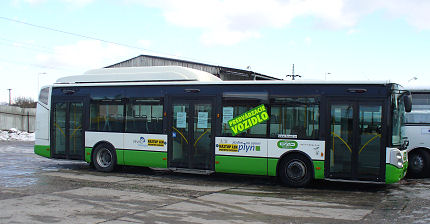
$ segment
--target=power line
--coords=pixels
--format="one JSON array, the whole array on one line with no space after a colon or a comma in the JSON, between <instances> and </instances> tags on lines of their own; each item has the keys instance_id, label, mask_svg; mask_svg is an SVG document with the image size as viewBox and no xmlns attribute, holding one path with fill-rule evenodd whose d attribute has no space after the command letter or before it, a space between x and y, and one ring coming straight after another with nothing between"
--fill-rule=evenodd
<instances>
[{"instance_id":1,"label":"power line","mask_svg":"<svg viewBox=\"0 0 430 224\"><path fill-rule=\"evenodd\" d=\"M0 41L2 41L7 42L12 44L7 44L13 47L17 47L31 49L39 51L43 51L45 52L50 51L50 53L53 53L55 51L51 48L46 46L38 45L31 43L22 42L15 40L8 39L0 36Z\"/></svg>"},{"instance_id":2,"label":"power line","mask_svg":"<svg viewBox=\"0 0 430 224\"><path fill-rule=\"evenodd\" d=\"M45 26L38 25L17 20L5 17L0 16L0 20L1 19L8 21L22 24L38 28L52 31L70 35L84 38L89 39L100 41L106 43L108 43L126 47L141 50L150 51L154 52L154 51L147 49L133 46L116 42L105 40L98 38L92 37L85 35L75 33L61 30Z\"/></svg>"},{"instance_id":3,"label":"power line","mask_svg":"<svg viewBox=\"0 0 430 224\"><path fill-rule=\"evenodd\" d=\"M0 19L25 25L37 28L65 34L69 35L88 39L95 40L106 43L112 44L138 50L151 52L160 55L164 55L168 56L177 57L177 55L171 54L170 53L158 52L148 49L134 46L117 42L102 39L85 35L80 34L61 30L54 28L50 28L52 27L38 25L18 20L0 16ZM196 61L200 61L195 59L186 57L182 57L182 58L191 60Z\"/></svg>"}]
</instances>

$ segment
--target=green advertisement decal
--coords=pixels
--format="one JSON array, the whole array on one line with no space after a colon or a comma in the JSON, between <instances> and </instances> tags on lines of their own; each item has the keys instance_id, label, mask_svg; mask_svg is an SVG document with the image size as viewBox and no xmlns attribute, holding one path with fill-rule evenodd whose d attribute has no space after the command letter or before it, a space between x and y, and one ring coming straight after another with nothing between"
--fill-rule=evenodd
<instances>
[{"instance_id":1,"label":"green advertisement decal","mask_svg":"<svg viewBox=\"0 0 430 224\"><path fill-rule=\"evenodd\" d=\"M294 141L281 140L277 142L277 146L280 148L289 149L296 149L298 147L298 143L295 141Z\"/></svg>"},{"instance_id":2,"label":"green advertisement decal","mask_svg":"<svg viewBox=\"0 0 430 224\"><path fill-rule=\"evenodd\" d=\"M254 126L259 124L269 119L269 116L265 107L263 103L262 105L261 105L250 110L228 121L228 124L231 130L233 136L234 136L247 130Z\"/></svg>"}]
</instances>

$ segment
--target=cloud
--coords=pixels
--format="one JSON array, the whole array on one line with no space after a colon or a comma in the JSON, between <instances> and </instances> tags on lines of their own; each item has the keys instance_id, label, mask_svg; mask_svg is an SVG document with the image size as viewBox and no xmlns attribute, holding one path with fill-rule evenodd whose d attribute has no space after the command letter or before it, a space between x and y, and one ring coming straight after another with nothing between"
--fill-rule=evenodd
<instances>
[{"instance_id":1,"label":"cloud","mask_svg":"<svg viewBox=\"0 0 430 224\"><path fill-rule=\"evenodd\" d=\"M209 45L233 45L238 43L243 40L253 38L259 38L260 34L257 32L247 31L243 32L243 31L221 30L210 30L208 31L203 33L201 37L201 40L204 44Z\"/></svg>"},{"instance_id":2,"label":"cloud","mask_svg":"<svg viewBox=\"0 0 430 224\"><path fill-rule=\"evenodd\" d=\"M30 5L35 5L46 2L48 0L12 0L11 3L12 6L17 7L21 6L21 3L32 4Z\"/></svg>"},{"instance_id":3,"label":"cloud","mask_svg":"<svg viewBox=\"0 0 430 224\"><path fill-rule=\"evenodd\" d=\"M70 4L70 5L82 7L87 5L95 1L96 0L60 0L62 1L66 3L66 4ZM12 0L12 5L16 5L14 6L20 5L21 2L27 3L33 5L41 4L42 3L46 3L50 1L48 0Z\"/></svg>"},{"instance_id":4,"label":"cloud","mask_svg":"<svg viewBox=\"0 0 430 224\"><path fill-rule=\"evenodd\" d=\"M150 40L146 40L142 39L143 40L138 40L137 42L138 46L142 47L143 48L147 48L151 47L152 43Z\"/></svg>"},{"instance_id":5,"label":"cloud","mask_svg":"<svg viewBox=\"0 0 430 224\"><path fill-rule=\"evenodd\" d=\"M126 0L129 2L142 3L148 6L161 9L166 21L177 26L189 28L198 28L202 29L201 40L204 44L229 45L249 39L261 37L261 30L267 28L286 28L295 18L307 16L315 18L315 26L325 29L352 29L360 18L378 10L382 11L393 17L402 17L412 25L420 29L430 29L430 12L430 1L422 0L357 0L268 0L264 1L256 0L180 0L160 0L156 1L144 0Z\"/></svg>"},{"instance_id":6,"label":"cloud","mask_svg":"<svg viewBox=\"0 0 430 224\"><path fill-rule=\"evenodd\" d=\"M45 2L47 0L24 0L24 2L32 4L37 4Z\"/></svg>"},{"instance_id":7,"label":"cloud","mask_svg":"<svg viewBox=\"0 0 430 224\"><path fill-rule=\"evenodd\" d=\"M359 30L352 28L354 29L350 29L347 31L347 35L353 35L359 33Z\"/></svg>"},{"instance_id":8,"label":"cloud","mask_svg":"<svg viewBox=\"0 0 430 224\"><path fill-rule=\"evenodd\" d=\"M136 51L132 49L112 44L106 44L96 40L82 40L74 44L54 47L54 54L41 54L37 55L36 60L41 66L52 67L72 68L76 70L81 69L85 70L90 69L103 67L117 62L124 59L136 55Z\"/></svg>"},{"instance_id":9,"label":"cloud","mask_svg":"<svg viewBox=\"0 0 430 224\"><path fill-rule=\"evenodd\" d=\"M312 41L313 40L309 37L306 37L304 40L305 44L309 46L310 44L311 46Z\"/></svg>"},{"instance_id":10,"label":"cloud","mask_svg":"<svg viewBox=\"0 0 430 224\"><path fill-rule=\"evenodd\" d=\"M85 6L95 1L96 0L61 0L64 2L68 4L70 4L81 7Z\"/></svg>"},{"instance_id":11,"label":"cloud","mask_svg":"<svg viewBox=\"0 0 430 224\"><path fill-rule=\"evenodd\" d=\"M410 24L420 29L430 29L430 12L429 14L430 8L430 1L424 0L410 0L406 1L400 0L381 0L381 8L386 9L389 15L393 17L403 17Z\"/></svg>"}]
</instances>

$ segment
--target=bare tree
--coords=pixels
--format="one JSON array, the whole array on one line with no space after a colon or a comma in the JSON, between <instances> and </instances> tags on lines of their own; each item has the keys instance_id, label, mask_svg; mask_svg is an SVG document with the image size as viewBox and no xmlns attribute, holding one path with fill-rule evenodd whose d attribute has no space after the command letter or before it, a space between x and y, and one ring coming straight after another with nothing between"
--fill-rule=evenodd
<instances>
[{"instance_id":1,"label":"bare tree","mask_svg":"<svg viewBox=\"0 0 430 224\"><path fill-rule=\"evenodd\" d=\"M14 100L14 104L11 105L16 106L23 108L36 108L37 102L36 102L30 97L16 97Z\"/></svg>"}]
</instances>

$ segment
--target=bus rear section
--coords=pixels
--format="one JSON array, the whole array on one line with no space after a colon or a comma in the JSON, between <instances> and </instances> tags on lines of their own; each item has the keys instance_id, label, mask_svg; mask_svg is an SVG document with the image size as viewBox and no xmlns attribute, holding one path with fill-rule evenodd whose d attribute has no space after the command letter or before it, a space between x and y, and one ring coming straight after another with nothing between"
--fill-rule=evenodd
<instances>
[{"instance_id":1,"label":"bus rear section","mask_svg":"<svg viewBox=\"0 0 430 224\"><path fill-rule=\"evenodd\" d=\"M47 87L42 87L40 91L36 109L36 122L35 139L35 143L34 150L35 154L48 158L51 158L50 145L50 104L51 92L52 88L49 86L45 86Z\"/></svg>"}]
</instances>

